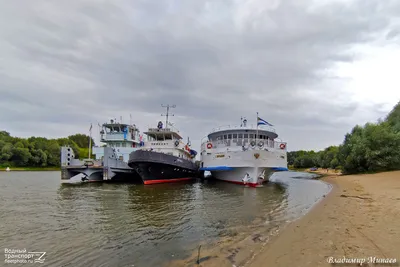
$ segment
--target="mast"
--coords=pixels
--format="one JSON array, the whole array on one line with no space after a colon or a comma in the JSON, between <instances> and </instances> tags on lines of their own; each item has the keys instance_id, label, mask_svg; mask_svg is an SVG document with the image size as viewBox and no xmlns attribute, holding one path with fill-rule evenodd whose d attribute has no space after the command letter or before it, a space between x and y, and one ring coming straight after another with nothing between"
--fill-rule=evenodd
<instances>
[{"instance_id":1,"label":"mast","mask_svg":"<svg viewBox=\"0 0 400 267\"><path fill-rule=\"evenodd\" d=\"M258 113L257 111L257 116L256 120L257 126L256 136L255 141L257 145L258 130Z\"/></svg>"},{"instance_id":2,"label":"mast","mask_svg":"<svg viewBox=\"0 0 400 267\"><path fill-rule=\"evenodd\" d=\"M168 125L168 117L170 116L174 116L174 114L169 115L171 114L169 114L169 110L170 108L174 108L176 107L175 103L174 105L164 105L162 104L161 106L167 109L166 115L161 114L161 116L166 116L166 124L165 126L167 129Z\"/></svg>"},{"instance_id":3,"label":"mast","mask_svg":"<svg viewBox=\"0 0 400 267\"><path fill-rule=\"evenodd\" d=\"M89 138L89 160L91 157L91 141L92 127L92 123L89 130L90 133Z\"/></svg>"}]
</instances>

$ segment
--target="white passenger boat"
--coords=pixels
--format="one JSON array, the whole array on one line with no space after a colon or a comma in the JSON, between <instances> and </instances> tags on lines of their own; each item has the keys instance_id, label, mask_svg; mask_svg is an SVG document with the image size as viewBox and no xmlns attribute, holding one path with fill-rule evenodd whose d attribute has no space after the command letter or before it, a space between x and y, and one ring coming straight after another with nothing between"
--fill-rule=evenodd
<instances>
[{"instance_id":1,"label":"white passenger boat","mask_svg":"<svg viewBox=\"0 0 400 267\"><path fill-rule=\"evenodd\" d=\"M268 181L271 174L277 171L287 171L287 157L286 142L277 142L278 135L270 123L260 118L257 113L257 124L255 127L247 125L247 120L242 118L240 126L232 126L218 127L208 134L201 146L201 171L210 171L212 176L219 180L255 187L261 186L263 182Z\"/></svg>"}]
</instances>

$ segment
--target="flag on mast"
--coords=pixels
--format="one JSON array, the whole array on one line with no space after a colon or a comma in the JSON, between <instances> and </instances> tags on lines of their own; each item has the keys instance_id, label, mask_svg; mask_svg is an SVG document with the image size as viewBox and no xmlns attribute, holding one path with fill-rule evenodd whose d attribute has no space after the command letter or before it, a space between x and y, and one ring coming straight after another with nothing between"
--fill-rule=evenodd
<instances>
[{"instance_id":1,"label":"flag on mast","mask_svg":"<svg viewBox=\"0 0 400 267\"><path fill-rule=\"evenodd\" d=\"M261 119L257 114L257 126L262 125L264 125L273 126L273 125L263 119Z\"/></svg>"}]
</instances>

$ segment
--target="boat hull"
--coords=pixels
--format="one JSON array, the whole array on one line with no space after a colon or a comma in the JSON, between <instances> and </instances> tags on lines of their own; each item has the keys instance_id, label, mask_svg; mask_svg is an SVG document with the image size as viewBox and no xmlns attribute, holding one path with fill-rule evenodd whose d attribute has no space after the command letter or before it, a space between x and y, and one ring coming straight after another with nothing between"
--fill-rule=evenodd
<instances>
[{"instance_id":1,"label":"boat hull","mask_svg":"<svg viewBox=\"0 0 400 267\"><path fill-rule=\"evenodd\" d=\"M275 172L280 171L288 171L287 166L286 155L281 151L270 151L262 149L232 151L224 150L207 152L202 154L202 168L199 169L205 171L210 171L213 177L219 180L256 187L262 185L262 183L269 181L269 177Z\"/></svg>"},{"instance_id":2,"label":"boat hull","mask_svg":"<svg viewBox=\"0 0 400 267\"><path fill-rule=\"evenodd\" d=\"M102 160L87 160L85 161L76 159L72 149L68 147L62 147L61 150L61 183L95 182L117 182L136 183L137 181L141 181L139 175L124 161L120 159L112 147L102 147L104 155Z\"/></svg>"},{"instance_id":3,"label":"boat hull","mask_svg":"<svg viewBox=\"0 0 400 267\"><path fill-rule=\"evenodd\" d=\"M62 167L61 170L61 183L68 183L89 182L102 182L103 180L103 167L101 166L89 167L91 166L71 166L67 167Z\"/></svg>"},{"instance_id":4,"label":"boat hull","mask_svg":"<svg viewBox=\"0 0 400 267\"><path fill-rule=\"evenodd\" d=\"M196 178L198 170L198 167L192 162L188 160L171 155L152 151L139 150L131 153L128 165L136 170L145 185L155 184L176 182L192 180Z\"/></svg>"},{"instance_id":5,"label":"boat hull","mask_svg":"<svg viewBox=\"0 0 400 267\"><path fill-rule=\"evenodd\" d=\"M222 181L229 182L242 185L246 185L252 187L256 187L260 186L264 183L269 181L269 176L274 172L271 168L255 167L237 167L230 170L218 171L211 171L211 175L215 178Z\"/></svg>"}]
</instances>

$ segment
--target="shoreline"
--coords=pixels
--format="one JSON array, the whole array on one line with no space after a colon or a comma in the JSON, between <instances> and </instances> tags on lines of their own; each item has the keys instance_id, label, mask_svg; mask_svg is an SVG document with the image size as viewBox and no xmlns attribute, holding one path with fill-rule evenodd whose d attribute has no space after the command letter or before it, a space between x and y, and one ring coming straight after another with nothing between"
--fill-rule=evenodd
<instances>
[{"instance_id":1,"label":"shoreline","mask_svg":"<svg viewBox=\"0 0 400 267\"><path fill-rule=\"evenodd\" d=\"M15 167L11 168L10 166L10 172L23 171L61 171L61 168L59 167ZM6 167L4 168L2 168L4 167L0 168L0 172L8 172L6 171Z\"/></svg>"},{"instance_id":2,"label":"shoreline","mask_svg":"<svg viewBox=\"0 0 400 267\"><path fill-rule=\"evenodd\" d=\"M325 195L321 194L316 201L309 206L306 213L294 218L288 218L284 221L276 220L267 213L254 220L244 232L229 228L228 232L233 231L234 235L222 236L214 241L209 242L205 241L198 244L191 254L184 258L173 260L165 263L163 266L168 267L182 267L193 266L202 267L247 266L255 259L262 250L275 240L293 223L300 220L323 201L327 195L331 193L334 187L331 184L321 180L322 174L312 179L304 179L307 180L319 180L318 182L325 184L329 190L324 192ZM201 252L199 257L198 250L201 245ZM200 264L195 263L200 257ZM280 181L275 184L281 186Z\"/></svg>"},{"instance_id":3,"label":"shoreline","mask_svg":"<svg viewBox=\"0 0 400 267\"><path fill-rule=\"evenodd\" d=\"M372 174L366 174L339 176L335 175L324 176L321 180L329 183L333 186L329 194L312 208L306 215L291 223L277 236L268 243L246 267L265 266L331 266L333 262L339 263L348 262L354 260L358 263L374 263L370 260L386 259L386 266L398 266L400 259L400 203L400 171Z\"/></svg>"},{"instance_id":4,"label":"shoreline","mask_svg":"<svg viewBox=\"0 0 400 267\"><path fill-rule=\"evenodd\" d=\"M272 229L270 235L255 242L254 234L231 238L217 242L214 246L202 249L200 264L196 264L197 252L187 259L170 262L166 266L229 267L248 267L271 266L277 267L298 266L331 266L336 263L345 266L349 266L363 263L368 267L367 263L377 266L400 266L400 171L396 171L373 174L341 175L337 173L328 173L312 172L323 176L315 178L332 186L329 193L316 202L305 215L283 225L279 225L276 229Z\"/></svg>"}]
</instances>

